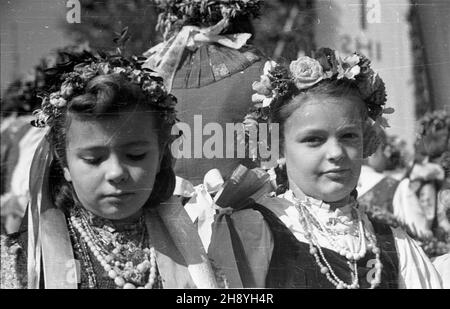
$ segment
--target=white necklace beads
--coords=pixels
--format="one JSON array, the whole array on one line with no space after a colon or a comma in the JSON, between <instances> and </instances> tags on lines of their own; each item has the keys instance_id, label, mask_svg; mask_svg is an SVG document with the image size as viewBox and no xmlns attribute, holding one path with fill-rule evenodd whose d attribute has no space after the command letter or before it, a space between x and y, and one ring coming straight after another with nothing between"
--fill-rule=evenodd
<instances>
[{"instance_id":1,"label":"white necklace beads","mask_svg":"<svg viewBox=\"0 0 450 309\"><path fill-rule=\"evenodd\" d=\"M114 282L118 288L129 289L152 289L157 279L156 253L153 247L141 249L129 242L128 244L119 244L117 240L113 239L105 239L95 232L84 215L78 215L72 211L70 218L70 222L80 235L81 239L109 276ZM148 281L143 280L148 272ZM111 251L108 246L113 248Z\"/></svg>"},{"instance_id":2,"label":"white necklace beads","mask_svg":"<svg viewBox=\"0 0 450 309\"><path fill-rule=\"evenodd\" d=\"M294 204L300 216L300 223L303 229L305 237L309 244L310 250L310 254L313 255L316 263L319 267L322 274L338 289L355 289L359 288L358 270L357 261L363 258L369 249L375 254L375 275L374 279L370 281L370 288L372 289L378 286L381 281L382 264L380 260L380 250L376 244L376 238L364 229L364 224L359 211L353 206L352 212L356 214L356 220L353 224L357 225L357 236L359 240L359 248L358 252L353 252L338 243L335 237L340 235L333 234L310 209L311 205L308 201L301 201L295 200ZM321 247L314 233L314 229L326 238L335 252L337 252L348 260L347 263L351 271L352 280L351 283L346 283L338 277L324 255Z\"/></svg>"}]
</instances>

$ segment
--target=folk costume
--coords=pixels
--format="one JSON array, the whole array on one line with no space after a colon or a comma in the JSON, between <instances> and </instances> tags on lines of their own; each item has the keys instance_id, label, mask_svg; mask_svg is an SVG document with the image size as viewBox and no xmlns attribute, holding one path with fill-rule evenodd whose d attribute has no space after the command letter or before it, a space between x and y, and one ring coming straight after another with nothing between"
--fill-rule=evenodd
<instances>
[{"instance_id":1,"label":"folk costume","mask_svg":"<svg viewBox=\"0 0 450 309\"><path fill-rule=\"evenodd\" d=\"M209 254L217 263L232 268L229 261L234 258L223 255L232 251L244 287L297 288L328 288L347 289L370 288L442 288L441 279L422 249L400 229L396 229L368 217L355 199L354 194L349 194L347 203L334 210L327 202L307 196L296 197L291 189L280 195L268 194L253 196L225 205L233 209L216 217ZM389 108L385 108L386 96L383 80L370 68L370 61L362 55L356 53L343 59L333 50L325 48L318 51L315 59L304 56L292 62L288 68L269 61L259 82L254 83L254 88L258 93L254 95L256 110L246 116L247 123L251 126L268 119L273 121L271 108L280 109L284 103L288 104L294 96L324 80L347 80L355 86L367 108L368 117L363 139L363 157L368 157L378 148L380 140L374 128L388 125L382 115L394 112ZM219 251L227 245L234 249L230 250Z\"/></svg>"},{"instance_id":2,"label":"folk costume","mask_svg":"<svg viewBox=\"0 0 450 309\"><path fill-rule=\"evenodd\" d=\"M376 288L441 288L441 278L432 264L419 245L400 228L393 228L373 218L368 217L355 201L334 211L325 202L309 198L299 202L290 190L277 197L270 193L270 183L266 174L266 184L252 190L258 194L249 194L239 201L233 199L221 205L228 205L228 210L219 212L215 219L208 255L225 270L238 269L243 287L273 288L371 288L377 282ZM241 183L234 183L235 188L241 188ZM234 256L226 255L234 251ZM229 287L233 287L231 279ZM229 247L234 250L224 250ZM229 276L233 276L231 270Z\"/></svg>"},{"instance_id":3,"label":"folk costume","mask_svg":"<svg viewBox=\"0 0 450 309\"><path fill-rule=\"evenodd\" d=\"M74 193L69 205L59 205L54 199L55 182L60 180L52 168L57 161L55 148L47 135L38 146L31 165L30 182L31 199L28 206L26 220L18 233L2 238L1 248L2 252L2 287L55 288L148 288L213 288L218 286L211 265L195 228L179 200L175 197L150 205L143 206L143 214L133 221L118 225L114 222L95 215L86 209ZM36 111L33 124L38 127L52 127L60 115L67 112L67 105L74 96L82 94L88 82L97 75L119 74L130 82L140 86L143 94L148 97L141 104L154 104L161 112L161 117L170 124L175 121L175 98L166 91L159 77L149 70L141 70L140 63L116 53L99 55L87 53L84 60L64 69L70 71L63 74L61 88L44 99L41 110Z\"/></svg>"}]
</instances>

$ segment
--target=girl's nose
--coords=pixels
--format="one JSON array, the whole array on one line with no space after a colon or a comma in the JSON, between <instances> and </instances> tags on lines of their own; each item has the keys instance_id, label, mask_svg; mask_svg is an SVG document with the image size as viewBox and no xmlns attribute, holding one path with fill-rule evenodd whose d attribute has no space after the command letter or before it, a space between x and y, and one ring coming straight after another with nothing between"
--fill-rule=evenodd
<instances>
[{"instance_id":1,"label":"girl's nose","mask_svg":"<svg viewBox=\"0 0 450 309\"><path fill-rule=\"evenodd\" d=\"M327 153L327 158L328 160L333 162L337 162L344 158L344 154L345 154L343 147L338 141L334 140L330 140L328 144Z\"/></svg>"},{"instance_id":2,"label":"girl's nose","mask_svg":"<svg viewBox=\"0 0 450 309\"><path fill-rule=\"evenodd\" d=\"M116 156L111 156L108 161L106 174L105 176L107 181L117 184L124 182L128 179L129 175L127 168L123 166L123 165L120 161Z\"/></svg>"}]
</instances>

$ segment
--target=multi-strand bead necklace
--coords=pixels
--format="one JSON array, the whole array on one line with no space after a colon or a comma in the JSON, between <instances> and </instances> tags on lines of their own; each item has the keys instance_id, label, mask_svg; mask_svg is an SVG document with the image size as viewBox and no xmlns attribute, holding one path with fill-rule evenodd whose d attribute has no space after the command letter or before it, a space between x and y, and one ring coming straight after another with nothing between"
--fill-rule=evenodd
<instances>
[{"instance_id":1,"label":"multi-strand bead necklace","mask_svg":"<svg viewBox=\"0 0 450 309\"><path fill-rule=\"evenodd\" d=\"M303 201L295 200L294 204L300 216L300 223L304 231L304 235L310 246L310 253L314 258L316 263L319 267L322 274L338 289L356 289L360 287L359 283L357 262L365 256L367 250L371 250L375 255L375 276L370 282L370 289L377 287L380 283L381 279L382 264L380 260L380 250L377 246L375 236L371 235L364 227L364 223L360 214L360 210L355 207L356 201L352 206L352 214L354 218L351 223L348 233L342 232L336 232L324 225L311 209L311 203L307 200ZM346 283L338 277L324 255L321 247L315 233L319 233L324 236L334 251L339 253L342 256L347 259L347 263L351 271L352 283ZM345 234L350 234L357 237L359 241L358 252L353 252L338 243L337 238Z\"/></svg>"},{"instance_id":2,"label":"multi-strand bead necklace","mask_svg":"<svg viewBox=\"0 0 450 309\"><path fill-rule=\"evenodd\" d=\"M157 270L155 249L152 247L143 248L145 243L146 235L146 231L142 216L138 223L134 225L137 232L141 234L139 243L128 240L117 232L107 226L100 228L95 228L91 226L86 210L79 208L75 208L70 212L69 229L75 240L74 248L81 251L82 260L88 277L88 283L90 288L94 288L97 284L96 276L86 250L89 250L118 288L130 289L139 288L151 289L157 281Z\"/></svg>"}]
</instances>

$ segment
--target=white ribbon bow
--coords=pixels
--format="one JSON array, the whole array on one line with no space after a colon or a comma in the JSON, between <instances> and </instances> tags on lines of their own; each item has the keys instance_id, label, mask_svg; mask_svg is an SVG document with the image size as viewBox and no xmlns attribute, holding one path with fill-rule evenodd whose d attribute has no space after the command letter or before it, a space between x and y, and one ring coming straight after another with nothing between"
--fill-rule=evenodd
<instances>
[{"instance_id":1,"label":"white ribbon bow","mask_svg":"<svg viewBox=\"0 0 450 309\"><path fill-rule=\"evenodd\" d=\"M230 19L224 18L215 25L207 28L201 28L194 26L184 26L176 35L165 41L151 48L147 51L143 53L143 56L148 58L142 67L151 69L159 73L164 80L166 88L170 92L172 88L173 79L178 68L185 48L193 50L204 44L216 43L236 50L243 47L251 36L251 33L242 33L227 35L219 35L228 25Z\"/></svg>"},{"instance_id":2,"label":"white ribbon bow","mask_svg":"<svg viewBox=\"0 0 450 309\"><path fill-rule=\"evenodd\" d=\"M206 251L208 248L210 243L212 232L212 226L216 212L218 207L215 203L219 197L223 189L224 181L219 170L217 169L212 169L205 174L203 183L194 187L190 181L177 176L176 179L176 184L174 194L175 195L191 198L184 208L193 222L197 222L198 233ZM211 196L215 193L214 198Z\"/></svg>"}]
</instances>

